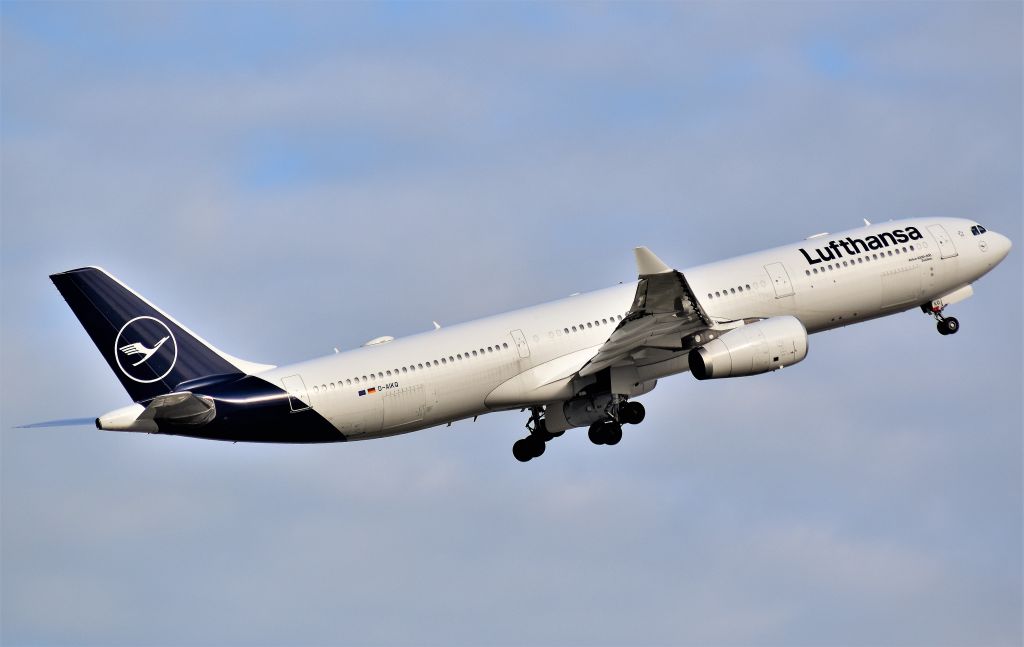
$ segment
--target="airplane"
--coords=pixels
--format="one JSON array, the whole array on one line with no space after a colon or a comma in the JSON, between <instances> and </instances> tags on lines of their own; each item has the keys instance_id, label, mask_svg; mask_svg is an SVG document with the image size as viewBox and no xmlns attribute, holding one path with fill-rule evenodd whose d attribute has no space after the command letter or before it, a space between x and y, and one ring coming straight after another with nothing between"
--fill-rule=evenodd
<instances>
[{"instance_id":1,"label":"airplane","mask_svg":"<svg viewBox=\"0 0 1024 647\"><path fill-rule=\"evenodd\" d=\"M622 441L624 425L641 424L647 412L637 398L653 390L661 379L687 371L699 380L754 376L800 363L808 354L808 335L918 308L934 319L941 335L956 334L960 321L946 315L946 308L973 295L973 284L1007 257L1012 245L1008 238L965 218L916 218L866 226L833 235L819 233L800 242L682 270L673 269L646 247L635 247L638 280L540 305L404 337L379 336L352 350L284 366L255 363L226 354L99 267L83 267L49 276L134 402L94 419L100 430L165 434L226 441L309 443L365 440L398 435L504 410L529 411L525 437L513 443L513 456L523 463L542 455L548 443L573 428L587 428L591 443L612 446Z\"/></svg>"}]
</instances>

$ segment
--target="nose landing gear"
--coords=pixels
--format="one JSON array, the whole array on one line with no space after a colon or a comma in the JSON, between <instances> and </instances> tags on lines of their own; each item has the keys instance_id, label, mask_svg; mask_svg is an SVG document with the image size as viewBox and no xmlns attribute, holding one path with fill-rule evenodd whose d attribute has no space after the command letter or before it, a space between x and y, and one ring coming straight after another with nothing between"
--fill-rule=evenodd
<instances>
[{"instance_id":1,"label":"nose landing gear","mask_svg":"<svg viewBox=\"0 0 1024 647\"><path fill-rule=\"evenodd\" d=\"M940 334L944 336L955 334L960 330L959 321L954 317L944 317L942 313L945 307L932 306L924 305L922 310L933 315L937 322L937 329Z\"/></svg>"}]
</instances>

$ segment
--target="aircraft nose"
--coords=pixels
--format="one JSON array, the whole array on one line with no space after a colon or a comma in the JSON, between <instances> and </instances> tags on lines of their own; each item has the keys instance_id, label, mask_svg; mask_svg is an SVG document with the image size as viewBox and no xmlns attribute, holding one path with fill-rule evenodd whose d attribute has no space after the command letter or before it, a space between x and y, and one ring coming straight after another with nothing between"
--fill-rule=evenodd
<instances>
[{"instance_id":1,"label":"aircraft nose","mask_svg":"<svg viewBox=\"0 0 1024 647\"><path fill-rule=\"evenodd\" d=\"M1007 237L998 233L993 232L993 245L992 243L993 251L998 257L1001 262L1008 254L1012 247L1012 241Z\"/></svg>"}]
</instances>

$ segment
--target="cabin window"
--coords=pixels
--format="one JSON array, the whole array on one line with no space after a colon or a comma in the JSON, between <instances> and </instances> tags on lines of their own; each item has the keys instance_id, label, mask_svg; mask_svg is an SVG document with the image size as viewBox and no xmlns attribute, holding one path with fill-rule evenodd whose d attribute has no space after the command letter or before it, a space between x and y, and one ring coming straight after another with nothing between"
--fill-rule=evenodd
<instances>
[{"instance_id":1,"label":"cabin window","mask_svg":"<svg viewBox=\"0 0 1024 647\"><path fill-rule=\"evenodd\" d=\"M720 297L721 295L722 294L718 291L716 291L715 294L716 297Z\"/></svg>"},{"instance_id":2,"label":"cabin window","mask_svg":"<svg viewBox=\"0 0 1024 647\"><path fill-rule=\"evenodd\" d=\"M503 345L502 345L504 349L507 349L508 348L508 344L507 343L503 343Z\"/></svg>"},{"instance_id":3,"label":"cabin window","mask_svg":"<svg viewBox=\"0 0 1024 647\"><path fill-rule=\"evenodd\" d=\"M748 291L752 289L750 285L748 284L745 286Z\"/></svg>"}]
</instances>

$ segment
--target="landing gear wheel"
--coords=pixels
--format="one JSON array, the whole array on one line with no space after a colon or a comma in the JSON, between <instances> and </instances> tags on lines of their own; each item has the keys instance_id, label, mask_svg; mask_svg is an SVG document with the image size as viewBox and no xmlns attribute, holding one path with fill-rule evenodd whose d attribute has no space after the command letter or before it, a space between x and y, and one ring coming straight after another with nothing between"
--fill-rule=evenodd
<instances>
[{"instance_id":1,"label":"landing gear wheel","mask_svg":"<svg viewBox=\"0 0 1024 647\"><path fill-rule=\"evenodd\" d=\"M516 442L515 442L512 449L514 457L519 461L524 463L534 458L534 452L528 439L522 439Z\"/></svg>"},{"instance_id":2,"label":"landing gear wheel","mask_svg":"<svg viewBox=\"0 0 1024 647\"><path fill-rule=\"evenodd\" d=\"M959 328L959 323L957 319L953 317L949 317L944 320L946 330L946 334L950 335L958 333Z\"/></svg>"},{"instance_id":3,"label":"landing gear wheel","mask_svg":"<svg viewBox=\"0 0 1024 647\"><path fill-rule=\"evenodd\" d=\"M537 458L544 454L546 447L545 442L540 438L536 436L532 436L525 439L527 442L533 458Z\"/></svg>"},{"instance_id":4,"label":"landing gear wheel","mask_svg":"<svg viewBox=\"0 0 1024 647\"><path fill-rule=\"evenodd\" d=\"M945 336L949 334L947 329L945 320L938 321L936 326L937 330L941 335Z\"/></svg>"},{"instance_id":5,"label":"landing gear wheel","mask_svg":"<svg viewBox=\"0 0 1024 647\"><path fill-rule=\"evenodd\" d=\"M604 444L611 446L617 445L622 440L622 427L617 423L613 422L609 422L605 424L603 432L604 438Z\"/></svg>"},{"instance_id":6,"label":"landing gear wheel","mask_svg":"<svg viewBox=\"0 0 1024 647\"><path fill-rule=\"evenodd\" d=\"M623 405L620 414L620 421L629 424L638 424L644 420L645 416L645 410L642 404L638 402L628 402Z\"/></svg>"},{"instance_id":7,"label":"landing gear wheel","mask_svg":"<svg viewBox=\"0 0 1024 647\"><path fill-rule=\"evenodd\" d=\"M588 431L588 436L591 442L596 445L601 445L605 444L605 426L606 422L602 420L596 422L591 425Z\"/></svg>"}]
</instances>

